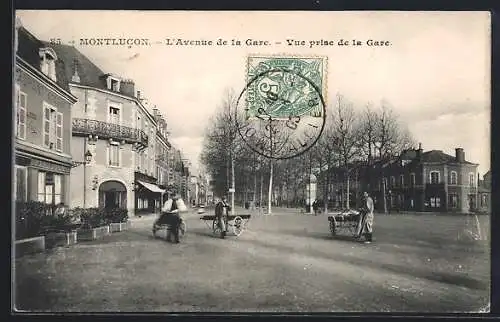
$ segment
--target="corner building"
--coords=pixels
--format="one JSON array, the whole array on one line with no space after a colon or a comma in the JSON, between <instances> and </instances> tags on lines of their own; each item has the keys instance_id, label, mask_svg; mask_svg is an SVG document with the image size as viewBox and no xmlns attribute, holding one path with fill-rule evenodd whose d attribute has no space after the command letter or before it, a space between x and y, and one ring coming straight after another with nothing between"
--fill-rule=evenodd
<instances>
[{"instance_id":1,"label":"corner building","mask_svg":"<svg viewBox=\"0 0 500 322\"><path fill-rule=\"evenodd\" d=\"M154 119L136 95L133 81L123 79L116 75L104 72L91 61L72 46L56 45L54 49L65 64L65 74L68 79L71 92L78 100L72 111L72 125L71 154L79 164L71 170L71 207L83 207L126 208L130 216L135 215L136 205L135 191L140 187L136 180L136 172L142 172L146 175L154 175ZM91 161L86 163L87 155L91 155Z\"/></svg>"}]
</instances>

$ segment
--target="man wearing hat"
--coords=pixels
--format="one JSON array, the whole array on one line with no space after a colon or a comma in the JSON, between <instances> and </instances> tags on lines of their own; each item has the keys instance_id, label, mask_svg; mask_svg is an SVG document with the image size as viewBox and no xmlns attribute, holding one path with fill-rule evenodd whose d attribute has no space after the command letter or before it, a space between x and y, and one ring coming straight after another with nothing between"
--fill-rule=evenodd
<instances>
[{"instance_id":1,"label":"man wearing hat","mask_svg":"<svg viewBox=\"0 0 500 322\"><path fill-rule=\"evenodd\" d=\"M221 200L216 204L215 209L215 215L219 224L219 228L221 229L221 238L224 238L227 232L226 220L228 214L231 210L231 206L227 203L227 197L223 196Z\"/></svg>"},{"instance_id":2,"label":"man wearing hat","mask_svg":"<svg viewBox=\"0 0 500 322\"><path fill-rule=\"evenodd\" d=\"M363 197L363 206L361 210L362 214L358 228L356 239L360 240L364 234L365 239L365 243L371 243L372 241L373 226L374 214L373 215L374 208L374 204L373 199L369 196L368 192L364 192Z\"/></svg>"}]
</instances>

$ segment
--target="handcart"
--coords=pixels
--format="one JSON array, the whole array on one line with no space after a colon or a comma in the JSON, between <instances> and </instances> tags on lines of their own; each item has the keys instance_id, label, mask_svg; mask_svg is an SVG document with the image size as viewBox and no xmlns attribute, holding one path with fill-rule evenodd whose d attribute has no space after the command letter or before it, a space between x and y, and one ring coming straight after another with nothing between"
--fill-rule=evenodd
<instances>
[{"instance_id":1,"label":"handcart","mask_svg":"<svg viewBox=\"0 0 500 322\"><path fill-rule=\"evenodd\" d=\"M226 227L231 227L232 232L236 236L240 236L246 228L247 224L250 219L251 215L249 214L243 214L239 215L228 215L224 216L226 221ZM219 236L223 236L218 220L217 216L213 215L203 215L200 219L204 221L207 226L212 229L214 235Z\"/></svg>"},{"instance_id":2,"label":"handcart","mask_svg":"<svg viewBox=\"0 0 500 322\"><path fill-rule=\"evenodd\" d=\"M162 212L159 217L157 221L153 224L152 232L154 237L156 237L156 232L160 230L164 230L171 231L172 227L174 227L177 221L181 221L178 225L179 233L179 239L181 239L186 235L187 228L185 220L177 214L168 212Z\"/></svg>"},{"instance_id":3,"label":"handcart","mask_svg":"<svg viewBox=\"0 0 500 322\"><path fill-rule=\"evenodd\" d=\"M359 211L351 209L347 209L349 210L344 210L337 214L332 215L328 216L329 226L332 236L335 236L339 234L344 235L355 237L357 233L359 223L362 215Z\"/></svg>"}]
</instances>

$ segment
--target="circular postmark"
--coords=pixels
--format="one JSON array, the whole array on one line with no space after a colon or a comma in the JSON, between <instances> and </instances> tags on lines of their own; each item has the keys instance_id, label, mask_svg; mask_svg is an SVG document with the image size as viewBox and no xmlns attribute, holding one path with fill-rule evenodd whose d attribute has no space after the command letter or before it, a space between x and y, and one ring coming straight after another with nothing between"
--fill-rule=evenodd
<instances>
[{"instance_id":1,"label":"circular postmark","mask_svg":"<svg viewBox=\"0 0 500 322\"><path fill-rule=\"evenodd\" d=\"M250 79L238 98L236 106L236 118L239 134L243 140L253 151L265 157L275 159L286 159L295 157L309 150L319 140L325 124L325 103L319 86L312 80L311 73L305 74L298 68L290 68L286 66L273 66L263 71L260 71Z\"/></svg>"}]
</instances>

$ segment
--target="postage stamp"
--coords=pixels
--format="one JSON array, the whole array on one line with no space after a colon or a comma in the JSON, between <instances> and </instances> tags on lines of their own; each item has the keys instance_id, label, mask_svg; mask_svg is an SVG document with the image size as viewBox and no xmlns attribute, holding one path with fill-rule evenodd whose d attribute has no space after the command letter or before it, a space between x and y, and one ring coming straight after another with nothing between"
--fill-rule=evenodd
<instances>
[{"instance_id":1,"label":"postage stamp","mask_svg":"<svg viewBox=\"0 0 500 322\"><path fill-rule=\"evenodd\" d=\"M267 56L249 56L247 60L247 82L238 100L237 107L238 119L241 125L239 128L242 139L256 152L268 158L281 159L292 158L305 152L312 147L321 135L325 122L325 100L323 95L326 91L326 57Z\"/></svg>"}]
</instances>

